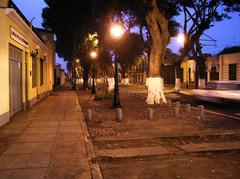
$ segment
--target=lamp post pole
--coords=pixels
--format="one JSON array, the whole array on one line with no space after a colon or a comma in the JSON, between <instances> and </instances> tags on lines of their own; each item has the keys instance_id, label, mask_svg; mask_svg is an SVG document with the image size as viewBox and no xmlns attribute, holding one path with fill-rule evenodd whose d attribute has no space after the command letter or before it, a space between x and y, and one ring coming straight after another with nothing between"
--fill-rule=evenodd
<instances>
[{"instance_id":1,"label":"lamp post pole","mask_svg":"<svg viewBox=\"0 0 240 179\"><path fill-rule=\"evenodd\" d=\"M72 77L72 90L76 90L76 74L75 67L76 66L75 62L76 64L75 60L73 64Z\"/></svg>"},{"instance_id":2,"label":"lamp post pole","mask_svg":"<svg viewBox=\"0 0 240 179\"><path fill-rule=\"evenodd\" d=\"M95 64L93 60L93 76L92 85L92 89L91 93L94 94L96 94L96 90L95 81Z\"/></svg>"},{"instance_id":3,"label":"lamp post pole","mask_svg":"<svg viewBox=\"0 0 240 179\"><path fill-rule=\"evenodd\" d=\"M114 73L115 71L114 76L114 82L115 80L114 87L114 94L113 103L113 107L117 107L116 108L121 106L120 103L119 93L118 78L118 62L117 47L117 42L115 42L115 55L114 66L115 68Z\"/></svg>"},{"instance_id":4,"label":"lamp post pole","mask_svg":"<svg viewBox=\"0 0 240 179\"><path fill-rule=\"evenodd\" d=\"M91 76L93 76L92 83L92 87L91 94L96 94L96 90L95 79L95 61L97 57L97 55L98 55L96 51L91 51L90 54L90 56L92 60L92 64L93 68L92 71L93 75Z\"/></svg>"}]
</instances>

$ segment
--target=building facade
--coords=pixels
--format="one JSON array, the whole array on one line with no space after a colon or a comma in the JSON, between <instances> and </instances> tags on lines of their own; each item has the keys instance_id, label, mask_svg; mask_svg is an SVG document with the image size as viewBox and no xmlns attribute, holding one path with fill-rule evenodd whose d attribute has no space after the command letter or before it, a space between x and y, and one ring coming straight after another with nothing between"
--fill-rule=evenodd
<instances>
[{"instance_id":1,"label":"building facade","mask_svg":"<svg viewBox=\"0 0 240 179\"><path fill-rule=\"evenodd\" d=\"M223 54L223 55L207 57L206 62L206 82L210 83L240 83L240 53L232 53L230 54ZM195 60L184 60L182 64L181 63L182 79L183 85L185 85L190 84L195 82L195 74L196 64Z\"/></svg>"},{"instance_id":2,"label":"building facade","mask_svg":"<svg viewBox=\"0 0 240 179\"><path fill-rule=\"evenodd\" d=\"M7 7L0 8L0 22L1 26L0 31L0 79L0 127L9 121L11 116L22 110L29 108L49 93L53 88L54 79L53 68L55 61L55 47L53 38L48 40L49 42L44 41L34 28L31 25L15 5L15 4L10 1Z\"/></svg>"},{"instance_id":3,"label":"building facade","mask_svg":"<svg viewBox=\"0 0 240 179\"><path fill-rule=\"evenodd\" d=\"M224 81L228 80L233 81L240 81L240 53L231 53L233 54L228 54L220 55L219 58L219 79Z\"/></svg>"},{"instance_id":4,"label":"building facade","mask_svg":"<svg viewBox=\"0 0 240 179\"><path fill-rule=\"evenodd\" d=\"M54 86L57 87L64 85L66 81L66 75L64 70L62 69L60 64L56 65L55 64L54 73L54 80L55 78Z\"/></svg>"}]
</instances>

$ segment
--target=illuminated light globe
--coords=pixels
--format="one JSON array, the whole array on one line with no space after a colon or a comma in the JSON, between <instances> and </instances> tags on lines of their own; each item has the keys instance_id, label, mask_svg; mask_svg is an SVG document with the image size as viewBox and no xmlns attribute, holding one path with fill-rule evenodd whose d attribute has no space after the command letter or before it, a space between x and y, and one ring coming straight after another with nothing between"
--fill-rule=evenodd
<instances>
[{"instance_id":1,"label":"illuminated light globe","mask_svg":"<svg viewBox=\"0 0 240 179\"><path fill-rule=\"evenodd\" d=\"M117 40L117 39L121 38L122 34L123 36L124 30L122 26L118 24L114 24L111 28L110 31L112 38Z\"/></svg>"},{"instance_id":2,"label":"illuminated light globe","mask_svg":"<svg viewBox=\"0 0 240 179\"><path fill-rule=\"evenodd\" d=\"M93 50L90 54L91 58L94 59L97 57L97 53L94 51Z\"/></svg>"},{"instance_id":3,"label":"illuminated light globe","mask_svg":"<svg viewBox=\"0 0 240 179\"><path fill-rule=\"evenodd\" d=\"M81 61L78 59L76 59L76 63L79 63Z\"/></svg>"},{"instance_id":4,"label":"illuminated light globe","mask_svg":"<svg viewBox=\"0 0 240 179\"><path fill-rule=\"evenodd\" d=\"M184 34L180 33L180 35L179 33L177 37L177 41L180 45L184 45L185 39Z\"/></svg>"}]
</instances>

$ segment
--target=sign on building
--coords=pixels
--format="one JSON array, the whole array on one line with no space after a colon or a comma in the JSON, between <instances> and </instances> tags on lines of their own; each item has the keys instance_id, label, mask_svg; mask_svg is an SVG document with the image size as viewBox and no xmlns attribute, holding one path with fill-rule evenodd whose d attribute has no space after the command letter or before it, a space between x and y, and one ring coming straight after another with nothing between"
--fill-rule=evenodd
<instances>
[{"instance_id":1,"label":"sign on building","mask_svg":"<svg viewBox=\"0 0 240 179\"><path fill-rule=\"evenodd\" d=\"M11 26L10 29L10 35L11 39L15 40L17 42L27 48L29 47L29 43L27 39L14 28Z\"/></svg>"}]
</instances>

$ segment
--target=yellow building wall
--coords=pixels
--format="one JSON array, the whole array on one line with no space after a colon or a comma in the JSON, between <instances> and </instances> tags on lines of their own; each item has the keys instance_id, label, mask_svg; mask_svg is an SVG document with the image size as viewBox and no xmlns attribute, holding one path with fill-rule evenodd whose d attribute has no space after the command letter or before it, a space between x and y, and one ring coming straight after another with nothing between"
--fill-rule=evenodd
<instances>
[{"instance_id":1,"label":"yellow building wall","mask_svg":"<svg viewBox=\"0 0 240 179\"><path fill-rule=\"evenodd\" d=\"M7 34L9 31L9 29L5 28L1 28L7 26L7 22L5 20L1 20L4 18L4 11L0 9L0 22L1 26L0 31L0 79L1 77L0 84L0 114L3 114L9 111L9 75L8 71L9 67L9 62L6 60L4 59L8 59L9 53L8 55L8 51L5 50L8 48L8 36L4 35Z\"/></svg>"},{"instance_id":2,"label":"yellow building wall","mask_svg":"<svg viewBox=\"0 0 240 179\"><path fill-rule=\"evenodd\" d=\"M19 23L17 23L5 14L5 9L0 9L0 26L1 24L0 31L0 116L5 113L9 111L9 51L9 44L10 44L22 50L22 102L25 103L29 100L31 100L39 95L48 91L52 90L53 78L53 59L49 56L47 56L47 60L44 63L44 81L43 85L40 85L40 66L39 59L46 54L52 55L56 53L51 51L53 49L48 49L46 45L40 43L40 40L36 40L36 38L29 34L21 23L25 23L20 20L19 19ZM37 87L32 88L32 75L30 75L30 70L32 74L32 58L29 53L33 50L34 52L37 45L40 46L39 53L37 57ZM10 38L10 29L11 25L14 28L22 35L27 39L29 43L29 47L27 48ZM26 99L26 80L27 82L27 95L28 99ZM25 72L27 67L27 78ZM25 52L27 52L27 57L25 57Z\"/></svg>"}]
</instances>

